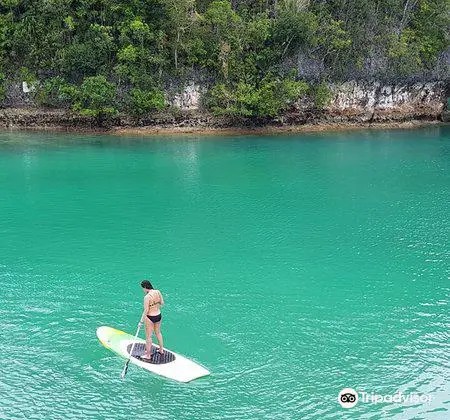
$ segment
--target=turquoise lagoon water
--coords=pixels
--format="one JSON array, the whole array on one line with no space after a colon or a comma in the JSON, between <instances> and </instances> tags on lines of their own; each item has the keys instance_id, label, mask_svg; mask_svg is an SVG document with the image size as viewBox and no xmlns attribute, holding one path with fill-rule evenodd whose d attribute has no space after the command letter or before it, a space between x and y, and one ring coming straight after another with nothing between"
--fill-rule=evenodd
<instances>
[{"instance_id":1,"label":"turquoise lagoon water","mask_svg":"<svg viewBox=\"0 0 450 420\"><path fill-rule=\"evenodd\" d=\"M450 128L444 126L411 131L372 131L269 137L135 137L34 133L0 133L0 351L0 419L386 419L442 419L450 417L449 364L450 193ZM213 374L189 384L180 384L131 366L124 382L119 378L124 361L100 345L95 334L97 326L108 325L134 333L140 314L143 296L138 283L148 277L165 295L163 330L167 347L206 366ZM414 393L431 397L431 401L375 404L359 402L353 409L343 409L337 402L338 393L344 387L382 395Z\"/></svg>"}]
</instances>

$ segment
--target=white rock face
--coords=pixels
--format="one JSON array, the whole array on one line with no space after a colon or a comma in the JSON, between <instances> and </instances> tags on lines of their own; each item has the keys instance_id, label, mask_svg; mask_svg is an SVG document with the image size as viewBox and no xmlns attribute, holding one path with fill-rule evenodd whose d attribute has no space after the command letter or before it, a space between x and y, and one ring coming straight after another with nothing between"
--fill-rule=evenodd
<instances>
[{"instance_id":1,"label":"white rock face","mask_svg":"<svg viewBox=\"0 0 450 420\"><path fill-rule=\"evenodd\" d=\"M366 114L371 113L375 116L386 115L390 113L397 115L438 115L442 113L444 107L446 95L444 85L438 82L430 83L419 83L408 85L381 85L377 82L367 83L359 83L355 81L330 85L331 95L331 101L326 110L332 113L355 114Z\"/></svg>"},{"instance_id":2,"label":"white rock face","mask_svg":"<svg viewBox=\"0 0 450 420\"><path fill-rule=\"evenodd\" d=\"M345 110L359 108L363 108L367 111L373 108L376 102L377 96L377 92L380 86L381 85L377 82L363 86L354 81L338 84L330 84L331 96L331 102L328 108L331 110Z\"/></svg>"},{"instance_id":3,"label":"white rock face","mask_svg":"<svg viewBox=\"0 0 450 420\"><path fill-rule=\"evenodd\" d=\"M192 83L187 85L181 93L177 93L167 100L171 105L179 108L184 111L187 110L198 110L200 106L200 102L201 96L204 92L204 88L197 84Z\"/></svg>"}]
</instances>

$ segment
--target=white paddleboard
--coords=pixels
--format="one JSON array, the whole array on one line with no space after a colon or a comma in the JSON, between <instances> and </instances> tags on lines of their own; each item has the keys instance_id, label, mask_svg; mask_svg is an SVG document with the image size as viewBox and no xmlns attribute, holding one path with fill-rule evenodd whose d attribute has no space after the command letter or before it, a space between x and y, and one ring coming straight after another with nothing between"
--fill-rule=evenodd
<instances>
[{"instance_id":1,"label":"white paddleboard","mask_svg":"<svg viewBox=\"0 0 450 420\"><path fill-rule=\"evenodd\" d=\"M145 340L137 337L136 342L130 362L142 368L150 371L156 374L181 382L188 382L193 380L210 374L209 371L200 365L174 352L164 349L164 355L160 355L156 350L160 347L156 345L152 345L152 356L150 360L140 358L145 353ZM97 335L101 343L107 348L125 358L129 357L134 338L135 337L122 331L106 326L102 326L97 329Z\"/></svg>"}]
</instances>

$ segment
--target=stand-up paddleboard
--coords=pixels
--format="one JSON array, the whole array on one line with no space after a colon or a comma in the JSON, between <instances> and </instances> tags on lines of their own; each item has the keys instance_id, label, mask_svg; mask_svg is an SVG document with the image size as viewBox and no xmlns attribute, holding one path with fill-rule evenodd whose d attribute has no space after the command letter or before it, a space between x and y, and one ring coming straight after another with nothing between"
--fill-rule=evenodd
<instances>
[{"instance_id":1,"label":"stand-up paddleboard","mask_svg":"<svg viewBox=\"0 0 450 420\"><path fill-rule=\"evenodd\" d=\"M192 361L180 355L165 349L163 355L158 353L159 346L155 345L152 346L152 355L151 359L145 359L140 356L145 355L145 342L142 338L137 338L130 361L136 365L159 375L181 382L188 382L193 380L211 374L208 370ZM105 326L102 326L97 329L97 335L101 343L107 348L113 351L123 357L128 358L130 354L131 348L134 340L134 336L113 328Z\"/></svg>"}]
</instances>

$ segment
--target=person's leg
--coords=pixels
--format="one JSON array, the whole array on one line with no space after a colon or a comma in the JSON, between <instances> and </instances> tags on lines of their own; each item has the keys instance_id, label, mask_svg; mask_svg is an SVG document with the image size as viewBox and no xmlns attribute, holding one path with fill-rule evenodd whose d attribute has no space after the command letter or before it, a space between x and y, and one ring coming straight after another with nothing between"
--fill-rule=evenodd
<instances>
[{"instance_id":1,"label":"person's leg","mask_svg":"<svg viewBox=\"0 0 450 420\"><path fill-rule=\"evenodd\" d=\"M158 351L161 354L163 354L164 350L163 349L163 339L162 334L160 329L161 323L161 321L157 322L158 323L153 324L154 331L158 341L158 343L160 347Z\"/></svg>"},{"instance_id":2,"label":"person's leg","mask_svg":"<svg viewBox=\"0 0 450 420\"><path fill-rule=\"evenodd\" d=\"M150 358L151 356L152 343L153 323L147 318L149 317L145 317L145 321L146 339L146 354L141 358Z\"/></svg>"}]
</instances>

